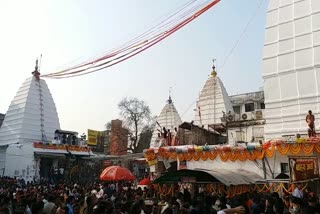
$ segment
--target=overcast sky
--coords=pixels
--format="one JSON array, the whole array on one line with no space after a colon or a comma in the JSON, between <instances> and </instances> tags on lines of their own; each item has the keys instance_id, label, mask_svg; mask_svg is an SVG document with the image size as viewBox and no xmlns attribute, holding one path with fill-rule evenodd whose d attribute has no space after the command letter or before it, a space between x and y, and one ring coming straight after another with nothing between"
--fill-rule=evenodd
<instances>
[{"instance_id":1,"label":"overcast sky","mask_svg":"<svg viewBox=\"0 0 320 214\"><path fill-rule=\"evenodd\" d=\"M256 91L262 86L262 57L267 0L221 0L219 4L171 36L152 48L131 59L111 68L92 74L74 78L59 80L46 80L56 104L62 129L84 132L87 128L101 130L108 121L119 117L118 103L124 96L137 97L145 101L150 107L153 115L159 114L168 98L170 86L172 89L172 97L176 107L183 120L192 121L194 114L195 102L211 70L212 58L217 58L217 71L230 95L241 93ZM34 67L35 59L42 53L42 60L41 73L47 73L90 58L119 45L133 38L153 26L158 19L164 15L187 2L189 0L124 0L120 1L102 0L56 0L52 1L42 0L0 0L0 65L1 71L0 94L0 112L5 113L17 91L26 78L30 77ZM221 65L224 61L254 12L258 12L245 34L222 70ZM261 9L256 9L262 1Z\"/></svg>"}]
</instances>

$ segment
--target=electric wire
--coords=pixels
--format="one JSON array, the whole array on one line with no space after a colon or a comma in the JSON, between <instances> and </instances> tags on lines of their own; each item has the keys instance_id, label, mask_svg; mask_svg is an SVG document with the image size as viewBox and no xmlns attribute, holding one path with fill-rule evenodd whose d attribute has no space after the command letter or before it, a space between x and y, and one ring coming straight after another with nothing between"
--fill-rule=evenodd
<instances>
[{"instance_id":1,"label":"electric wire","mask_svg":"<svg viewBox=\"0 0 320 214\"><path fill-rule=\"evenodd\" d=\"M260 0L260 1L252 16L250 18L244 28L240 34L239 38L236 41L225 58L221 66L220 71L221 72L229 59L239 44L243 38L249 27L253 21L262 5L262 4L264 0Z\"/></svg>"}]
</instances>

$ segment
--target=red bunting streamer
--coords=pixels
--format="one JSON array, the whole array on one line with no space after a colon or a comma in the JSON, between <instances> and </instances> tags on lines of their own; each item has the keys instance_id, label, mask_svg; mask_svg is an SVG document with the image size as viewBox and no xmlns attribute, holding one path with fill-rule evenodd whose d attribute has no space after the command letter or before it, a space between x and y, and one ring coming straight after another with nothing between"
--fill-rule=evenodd
<instances>
[{"instance_id":1,"label":"red bunting streamer","mask_svg":"<svg viewBox=\"0 0 320 214\"><path fill-rule=\"evenodd\" d=\"M79 76L84 75L91 73L110 67L126 60L140 53L153 46L177 31L198 17L218 3L221 0L205 0L200 3L196 0L192 0L176 12L168 17L158 25L146 32L123 45L119 48L108 52L104 55L97 58L81 64L60 71L42 75L42 77L57 79L67 78ZM196 1L196 5L190 6L195 3Z\"/></svg>"}]
</instances>

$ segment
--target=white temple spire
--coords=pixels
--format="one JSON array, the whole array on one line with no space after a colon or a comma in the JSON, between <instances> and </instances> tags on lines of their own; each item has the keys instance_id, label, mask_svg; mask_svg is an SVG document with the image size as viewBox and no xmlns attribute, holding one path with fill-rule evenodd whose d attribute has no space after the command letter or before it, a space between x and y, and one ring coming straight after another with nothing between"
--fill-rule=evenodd
<instances>
[{"instance_id":1,"label":"white temple spire","mask_svg":"<svg viewBox=\"0 0 320 214\"><path fill-rule=\"evenodd\" d=\"M221 80L217 75L215 64L214 66L215 59L213 59L213 63L211 75L209 77L200 93L197 105L195 117L195 124L203 127L207 129L209 125L221 123L221 117L223 117L223 112L233 112L233 110L231 102L227 92Z\"/></svg>"},{"instance_id":2,"label":"white temple spire","mask_svg":"<svg viewBox=\"0 0 320 214\"><path fill-rule=\"evenodd\" d=\"M60 125L58 116L54 101L47 85L45 81L41 79L38 66L38 61L37 59L35 69L32 73L33 76L25 80L12 101L6 114L2 125L0 129L0 145L8 145L16 143L20 143L40 141L49 141L54 139L54 134L55 130L60 129Z\"/></svg>"},{"instance_id":3,"label":"white temple spire","mask_svg":"<svg viewBox=\"0 0 320 214\"><path fill-rule=\"evenodd\" d=\"M157 123L154 129L150 145L151 148L157 147L160 145L157 145L157 139L158 135L163 128L164 126L166 129L175 130L173 129L180 127L178 126L182 124L182 121L179 114L174 105L174 104L170 94L166 104L162 110L160 114L157 118Z\"/></svg>"}]
</instances>

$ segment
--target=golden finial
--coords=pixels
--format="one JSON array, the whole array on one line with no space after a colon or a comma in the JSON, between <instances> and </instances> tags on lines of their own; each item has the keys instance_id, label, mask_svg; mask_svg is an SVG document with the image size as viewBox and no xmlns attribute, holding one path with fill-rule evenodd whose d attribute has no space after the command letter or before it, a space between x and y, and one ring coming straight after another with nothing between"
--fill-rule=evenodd
<instances>
[{"instance_id":1,"label":"golden finial","mask_svg":"<svg viewBox=\"0 0 320 214\"><path fill-rule=\"evenodd\" d=\"M211 73L212 77L216 77L217 75L217 71L216 73L214 62L215 64L216 59L211 60L213 61L212 72Z\"/></svg>"}]
</instances>

